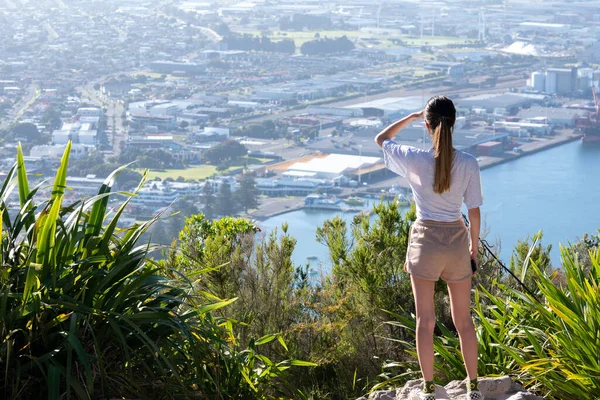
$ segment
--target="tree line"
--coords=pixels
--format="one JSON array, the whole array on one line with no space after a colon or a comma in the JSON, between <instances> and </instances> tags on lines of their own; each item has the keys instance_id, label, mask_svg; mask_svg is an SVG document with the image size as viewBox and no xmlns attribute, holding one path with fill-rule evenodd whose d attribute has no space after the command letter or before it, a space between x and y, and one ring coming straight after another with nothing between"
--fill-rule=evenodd
<instances>
[{"instance_id":1,"label":"tree line","mask_svg":"<svg viewBox=\"0 0 600 400\"><path fill-rule=\"evenodd\" d=\"M234 50L259 51L266 52L283 53L294 54L296 50L295 42L291 39L284 39L280 41L273 41L267 37L257 37L249 34L239 35L235 35L231 34L222 40L227 45L227 49Z\"/></svg>"},{"instance_id":2,"label":"tree line","mask_svg":"<svg viewBox=\"0 0 600 400\"><path fill-rule=\"evenodd\" d=\"M340 53L347 53L355 48L354 42L350 41L345 35L336 39L324 38L306 42L301 47L301 53L307 55L316 55Z\"/></svg>"}]
</instances>

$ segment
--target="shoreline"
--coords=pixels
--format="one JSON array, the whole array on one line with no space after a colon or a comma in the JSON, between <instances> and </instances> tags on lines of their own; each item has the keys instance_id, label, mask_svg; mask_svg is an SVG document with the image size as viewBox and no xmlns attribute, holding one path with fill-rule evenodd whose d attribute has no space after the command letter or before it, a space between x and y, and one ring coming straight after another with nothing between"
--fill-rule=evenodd
<instances>
[{"instance_id":1,"label":"shoreline","mask_svg":"<svg viewBox=\"0 0 600 400\"><path fill-rule=\"evenodd\" d=\"M480 170L486 169L513 161L546 150L579 140L581 140L581 136L570 131L561 133L550 139L536 140L522 145L520 153L511 152L505 153L505 157L480 157ZM304 198L296 197L298 198L268 198L271 200L266 204L261 206L255 213L245 217L261 221L288 213L300 210L304 208ZM365 190L354 192L351 195L358 195L368 192ZM286 203L286 199L288 204L276 204L278 203ZM343 195L337 197L347 197Z\"/></svg>"},{"instance_id":2,"label":"shoreline","mask_svg":"<svg viewBox=\"0 0 600 400\"><path fill-rule=\"evenodd\" d=\"M582 136L580 134L568 133L564 133L554 137L551 139L541 141L537 141L524 144L521 148L522 152L520 153L509 152L507 157L487 157L480 162L480 170L482 170L506 163L518 159L565 144L580 140Z\"/></svg>"}]
</instances>

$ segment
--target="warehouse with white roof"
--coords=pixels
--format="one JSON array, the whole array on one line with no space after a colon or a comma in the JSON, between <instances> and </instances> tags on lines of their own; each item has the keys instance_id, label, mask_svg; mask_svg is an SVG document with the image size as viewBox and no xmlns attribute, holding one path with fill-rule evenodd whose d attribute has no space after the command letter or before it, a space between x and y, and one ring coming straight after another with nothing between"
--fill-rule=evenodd
<instances>
[{"instance_id":1,"label":"warehouse with white roof","mask_svg":"<svg viewBox=\"0 0 600 400\"><path fill-rule=\"evenodd\" d=\"M292 165L288 170L288 176L292 175L317 178L320 179L335 179L344 176L355 175L362 170L367 171L380 164L383 169L383 159L380 157L371 157L351 155L335 154L330 154L324 157L316 157L306 162L299 162Z\"/></svg>"}]
</instances>

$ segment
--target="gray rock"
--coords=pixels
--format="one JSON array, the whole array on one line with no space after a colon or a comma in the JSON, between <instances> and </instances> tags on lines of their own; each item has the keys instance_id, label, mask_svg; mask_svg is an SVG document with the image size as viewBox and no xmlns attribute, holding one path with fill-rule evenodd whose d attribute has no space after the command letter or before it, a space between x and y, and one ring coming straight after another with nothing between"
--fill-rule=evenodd
<instances>
[{"instance_id":1,"label":"gray rock","mask_svg":"<svg viewBox=\"0 0 600 400\"><path fill-rule=\"evenodd\" d=\"M436 385L436 390L435 392L436 396L436 400L451 400L451 398L446 391L445 388L439 385ZM402 395L399 393L396 399L397 400L409 400L411 399L411 395L415 394L418 395L418 394L422 389L421 385L418 386L420 387L414 388L406 395Z\"/></svg>"},{"instance_id":2,"label":"gray rock","mask_svg":"<svg viewBox=\"0 0 600 400\"><path fill-rule=\"evenodd\" d=\"M544 399L524 390L521 385L513 382L511 378L506 376L495 378L479 378L479 389L484 395L487 400L542 400ZM422 390L423 381L420 379L408 381L403 388L395 390L380 391L372 393L367 399L370 400L409 400L412 394ZM453 381L444 387L436 385L436 400L465 400L467 391L467 380L461 381ZM367 400L364 397L356 400Z\"/></svg>"},{"instance_id":3,"label":"gray rock","mask_svg":"<svg viewBox=\"0 0 600 400\"><path fill-rule=\"evenodd\" d=\"M367 398L363 396L364 397L361 397L355 400L369 400Z\"/></svg>"},{"instance_id":4,"label":"gray rock","mask_svg":"<svg viewBox=\"0 0 600 400\"><path fill-rule=\"evenodd\" d=\"M514 394L506 399L507 400L544 400L543 398L529 392L520 392L515 394Z\"/></svg>"},{"instance_id":5,"label":"gray rock","mask_svg":"<svg viewBox=\"0 0 600 400\"><path fill-rule=\"evenodd\" d=\"M411 380L406 383L404 387L398 390L397 396L397 400L408 399L410 394L414 389L418 389L421 390L422 388L423 383L421 379L417 379L419 380Z\"/></svg>"},{"instance_id":6,"label":"gray rock","mask_svg":"<svg viewBox=\"0 0 600 400\"><path fill-rule=\"evenodd\" d=\"M396 400L396 390L384 390L382 391L378 391L374 392L369 395L368 400Z\"/></svg>"},{"instance_id":7,"label":"gray rock","mask_svg":"<svg viewBox=\"0 0 600 400\"><path fill-rule=\"evenodd\" d=\"M513 385L513 382L511 378L507 376L496 378L485 378L479 379L478 386L479 384L479 390L483 393L486 398L494 398L504 394L510 393Z\"/></svg>"},{"instance_id":8,"label":"gray rock","mask_svg":"<svg viewBox=\"0 0 600 400\"><path fill-rule=\"evenodd\" d=\"M467 391L466 381L465 380L461 381L452 381L444 387L451 398L456 398L461 395L465 394Z\"/></svg>"}]
</instances>

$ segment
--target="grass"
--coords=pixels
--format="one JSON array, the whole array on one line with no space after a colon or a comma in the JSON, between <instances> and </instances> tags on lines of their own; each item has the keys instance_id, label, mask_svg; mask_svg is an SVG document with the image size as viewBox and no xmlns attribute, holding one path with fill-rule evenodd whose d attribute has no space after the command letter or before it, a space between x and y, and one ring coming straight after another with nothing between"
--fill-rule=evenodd
<instances>
[{"instance_id":1,"label":"grass","mask_svg":"<svg viewBox=\"0 0 600 400\"><path fill-rule=\"evenodd\" d=\"M177 179L178 177L182 177L189 180L205 179L213 175L217 172L216 166L210 165L203 165L201 166L193 167L185 169L150 170L148 173L148 178L152 180L158 177L162 180L169 178ZM142 172L141 170L138 172Z\"/></svg>"},{"instance_id":2,"label":"grass","mask_svg":"<svg viewBox=\"0 0 600 400\"><path fill-rule=\"evenodd\" d=\"M451 44L464 44L471 40L466 38L439 36L424 36L423 38L405 35L390 35L374 33L364 31L348 30L350 31L336 30L326 30L322 31L316 31L300 32L292 31L288 32L276 31L268 35L271 40L278 41L285 39L293 39L299 52L299 49L305 42L317 39L315 36L318 32L320 38L337 38L345 35L351 40L355 41L358 39L376 39L381 41L381 43L373 46L373 48L391 49L401 47L393 43L391 39L400 39L409 45L416 46L428 45L429 46L445 46ZM256 30L251 30L247 31L241 31L238 33L250 34L256 36L262 36L261 32Z\"/></svg>"},{"instance_id":3,"label":"grass","mask_svg":"<svg viewBox=\"0 0 600 400\"><path fill-rule=\"evenodd\" d=\"M163 180L167 178L177 179L177 178L182 177L187 180L192 180L205 179L217 174L226 174L243 166L243 162L240 162L235 165L223 171L218 171L215 165L204 165L196 166L184 169L148 170L148 179L152 180L156 178ZM244 157L245 161L249 165L264 164L273 160L270 159L262 158L254 158ZM143 169L138 169L138 172L143 173Z\"/></svg>"}]
</instances>

